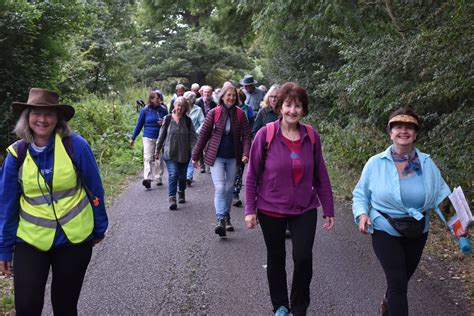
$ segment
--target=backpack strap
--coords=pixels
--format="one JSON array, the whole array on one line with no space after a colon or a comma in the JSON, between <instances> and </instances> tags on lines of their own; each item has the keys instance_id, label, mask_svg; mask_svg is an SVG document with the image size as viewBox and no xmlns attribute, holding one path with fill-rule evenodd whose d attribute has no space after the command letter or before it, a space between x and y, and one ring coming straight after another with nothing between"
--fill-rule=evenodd
<instances>
[{"instance_id":1,"label":"backpack strap","mask_svg":"<svg viewBox=\"0 0 474 316\"><path fill-rule=\"evenodd\" d=\"M186 123L186 125L189 132L191 129L192 120L191 119L188 115L184 115Z\"/></svg>"},{"instance_id":2,"label":"backpack strap","mask_svg":"<svg viewBox=\"0 0 474 316\"><path fill-rule=\"evenodd\" d=\"M72 137L70 136L65 136L67 137L63 137L62 140L64 146L67 153L74 165L75 165L74 160L73 146L72 141Z\"/></svg>"},{"instance_id":3,"label":"backpack strap","mask_svg":"<svg viewBox=\"0 0 474 316\"><path fill-rule=\"evenodd\" d=\"M268 150L275 135L275 131L276 127L275 126L275 122L271 122L266 124L267 131L266 135L265 146L266 147L265 150Z\"/></svg>"},{"instance_id":4,"label":"backpack strap","mask_svg":"<svg viewBox=\"0 0 474 316\"><path fill-rule=\"evenodd\" d=\"M259 185L261 180L261 176L263 173L266 159L268 150L269 150L271 143L275 135L275 122L271 122L266 124L266 132L265 143L263 147L262 156L259 162L259 172L257 178L257 185Z\"/></svg>"},{"instance_id":5,"label":"backpack strap","mask_svg":"<svg viewBox=\"0 0 474 316\"><path fill-rule=\"evenodd\" d=\"M308 135L310 139L312 145L314 145L316 142L316 138L314 130L312 126L308 124L303 124L306 129Z\"/></svg>"},{"instance_id":6,"label":"backpack strap","mask_svg":"<svg viewBox=\"0 0 474 316\"><path fill-rule=\"evenodd\" d=\"M214 121L214 125L216 125L219 120L220 117L222 112L222 108L219 106L217 106L215 111L214 112L214 118L213 116Z\"/></svg>"},{"instance_id":7,"label":"backpack strap","mask_svg":"<svg viewBox=\"0 0 474 316\"><path fill-rule=\"evenodd\" d=\"M18 141L15 149L17 154L17 162L18 170L24 161L25 160L28 147L28 143L27 143L22 139Z\"/></svg>"},{"instance_id":8,"label":"backpack strap","mask_svg":"<svg viewBox=\"0 0 474 316\"><path fill-rule=\"evenodd\" d=\"M217 106L217 107L214 113L214 125L216 125L222 113L222 109L221 106ZM236 107L237 116L239 123L242 123L244 119L245 116L246 118L244 111L237 106Z\"/></svg>"}]
</instances>

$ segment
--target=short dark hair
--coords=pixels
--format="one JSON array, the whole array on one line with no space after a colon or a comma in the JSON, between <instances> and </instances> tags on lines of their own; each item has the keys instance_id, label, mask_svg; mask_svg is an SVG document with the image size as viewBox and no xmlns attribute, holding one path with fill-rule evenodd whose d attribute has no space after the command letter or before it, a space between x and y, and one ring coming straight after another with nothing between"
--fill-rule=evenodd
<instances>
[{"instance_id":1,"label":"short dark hair","mask_svg":"<svg viewBox=\"0 0 474 316\"><path fill-rule=\"evenodd\" d=\"M410 108L406 107L403 107L396 110L390 114L388 121L389 121L393 118L398 115L407 115L413 117L418 123L418 125L412 123L411 125L414 127L416 132L420 131L421 121L418 115ZM394 122L387 124L387 133L390 133L392 126L397 122Z\"/></svg>"},{"instance_id":2,"label":"short dark hair","mask_svg":"<svg viewBox=\"0 0 474 316\"><path fill-rule=\"evenodd\" d=\"M309 98L306 90L297 84L293 82L287 82L282 85L278 91L278 101L275 107L275 112L280 113L283 102L289 99L290 101L297 100L301 102L303 109L303 116L307 115L309 111L308 105L309 103Z\"/></svg>"}]
</instances>

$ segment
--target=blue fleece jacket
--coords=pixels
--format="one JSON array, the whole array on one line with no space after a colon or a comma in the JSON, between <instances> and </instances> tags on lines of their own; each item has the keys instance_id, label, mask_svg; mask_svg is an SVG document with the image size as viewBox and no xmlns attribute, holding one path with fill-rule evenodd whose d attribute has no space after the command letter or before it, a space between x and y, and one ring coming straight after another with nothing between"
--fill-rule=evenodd
<instances>
[{"instance_id":1,"label":"blue fleece jacket","mask_svg":"<svg viewBox=\"0 0 474 316\"><path fill-rule=\"evenodd\" d=\"M157 139L158 137L161 125L158 124L158 120L162 118L168 114L166 107L167 106L163 104L156 107L148 105L141 109L138 120L131 138L133 141L138 136L144 126L143 137L154 139Z\"/></svg>"},{"instance_id":2,"label":"blue fleece jacket","mask_svg":"<svg viewBox=\"0 0 474 316\"><path fill-rule=\"evenodd\" d=\"M0 172L0 261L11 261L14 244L20 242L25 242L16 236L19 218L19 202L21 190L18 180L18 170L17 159L8 152ZM103 239L108 225L108 218L106 212L104 201L104 190L96 161L92 151L86 140L77 134L73 134L71 137L73 148L73 163L80 174L83 184L92 194L91 200L96 195L99 199L99 206L93 206L94 220L94 230L87 240L94 239ZM38 166L46 181L51 183L54 151L54 139L55 137L54 132L49 142L44 151L38 153L29 145L30 154ZM70 243L59 226L55 236L53 247L69 244Z\"/></svg>"}]
</instances>

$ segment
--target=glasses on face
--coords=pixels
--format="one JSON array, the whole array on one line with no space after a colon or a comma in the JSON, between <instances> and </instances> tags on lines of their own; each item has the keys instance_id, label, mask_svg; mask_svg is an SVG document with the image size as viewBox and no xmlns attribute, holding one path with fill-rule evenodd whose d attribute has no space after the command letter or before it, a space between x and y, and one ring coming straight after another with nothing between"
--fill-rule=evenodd
<instances>
[{"instance_id":1,"label":"glasses on face","mask_svg":"<svg viewBox=\"0 0 474 316\"><path fill-rule=\"evenodd\" d=\"M276 99L279 97L275 95L271 95L270 97L269 95L269 99Z\"/></svg>"}]
</instances>

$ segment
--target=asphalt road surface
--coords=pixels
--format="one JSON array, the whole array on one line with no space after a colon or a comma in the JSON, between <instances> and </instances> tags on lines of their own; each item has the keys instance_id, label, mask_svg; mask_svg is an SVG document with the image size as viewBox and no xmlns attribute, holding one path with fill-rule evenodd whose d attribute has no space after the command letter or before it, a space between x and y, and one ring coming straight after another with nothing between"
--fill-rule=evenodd
<instances>
[{"instance_id":1,"label":"asphalt road surface","mask_svg":"<svg viewBox=\"0 0 474 316\"><path fill-rule=\"evenodd\" d=\"M214 192L210 175L196 173L194 185L186 190L187 202L174 211L168 210L167 183L160 187L153 185L151 190L145 191L138 176L109 209L110 226L105 240L96 246L84 283L79 304L79 314L86 315L272 315L265 268L266 264L266 252L260 228L249 230L244 225L244 209L233 207L231 214L235 232L228 232L228 238L220 238L214 234L215 218L213 203ZM378 315L378 308L385 289L383 273L372 251L370 238L358 233L347 206L336 204L336 226L330 233L322 229L323 219L319 216L314 251L314 271L311 286L311 302L307 315ZM409 286L410 315L469 315L466 302L458 299L443 281L433 274L424 273L425 269L418 269ZM287 240L287 267L290 283L292 270L291 243ZM47 293L44 314L52 314Z\"/></svg>"}]
</instances>

